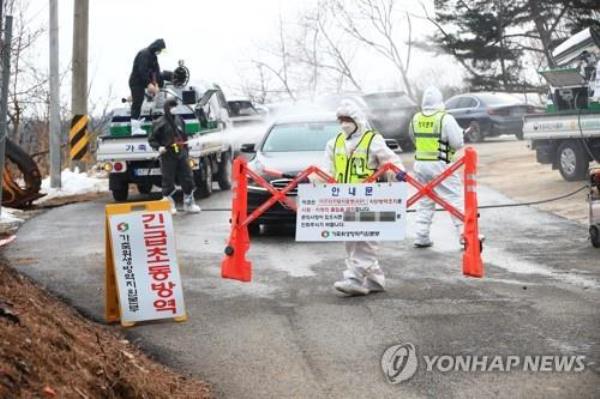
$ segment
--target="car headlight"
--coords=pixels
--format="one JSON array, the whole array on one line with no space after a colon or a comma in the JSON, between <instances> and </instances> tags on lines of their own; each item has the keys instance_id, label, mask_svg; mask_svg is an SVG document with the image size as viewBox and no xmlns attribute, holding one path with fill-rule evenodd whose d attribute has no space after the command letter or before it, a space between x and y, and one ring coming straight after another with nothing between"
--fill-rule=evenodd
<instances>
[{"instance_id":1,"label":"car headlight","mask_svg":"<svg viewBox=\"0 0 600 399\"><path fill-rule=\"evenodd\" d=\"M262 173L264 169L263 165L259 162L255 160L255 161L252 162L248 164L248 168L254 172L255 173L263 177L263 173ZM255 189L262 189L262 187L257 184L252 178L248 178L248 188Z\"/></svg>"},{"instance_id":2,"label":"car headlight","mask_svg":"<svg viewBox=\"0 0 600 399\"><path fill-rule=\"evenodd\" d=\"M262 163L257 160L254 160L248 164L248 168L254 172L258 174L262 175L264 170L264 165L262 165Z\"/></svg>"}]
</instances>

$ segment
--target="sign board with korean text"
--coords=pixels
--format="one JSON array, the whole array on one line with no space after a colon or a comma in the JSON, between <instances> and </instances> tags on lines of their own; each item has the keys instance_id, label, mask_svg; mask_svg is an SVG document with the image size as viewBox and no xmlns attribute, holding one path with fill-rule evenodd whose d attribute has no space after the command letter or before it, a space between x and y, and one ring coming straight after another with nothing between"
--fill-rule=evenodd
<instances>
[{"instance_id":1,"label":"sign board with korean text","mask_svg":"<svg viewBox=\"0 0 600 399\"><path fill-rule=\"evenodd\" d=\"M406 183L395 183L347 184L302 184L298 186L298 208L296 228L296 241L399 241L405 239L406 227L406 205L408 190Z\"/></svg>"},{"instance_id":2,"label":"sign board with korean text","mask_svg":"<svg viewBox=\"0 0 600 399\"><path fill-rule=\"evenodd\" d=\"M106 205L105 235L106 247L106 277L105 284L106 306L106 321L111 322L121 321L122 326L130 326L138 322L170 318L180 322L187 319L176 251L174 230L168 200Z\"/></svg>"}]
</instances>

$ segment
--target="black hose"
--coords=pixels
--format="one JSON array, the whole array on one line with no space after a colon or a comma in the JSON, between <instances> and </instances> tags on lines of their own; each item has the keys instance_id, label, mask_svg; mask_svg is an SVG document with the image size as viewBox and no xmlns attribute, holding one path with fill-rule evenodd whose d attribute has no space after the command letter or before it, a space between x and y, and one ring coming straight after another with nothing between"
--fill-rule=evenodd
<instances>
[{"instance_id":1,"label":"black hose","mask_svg":"<svg viewBox=\"0 0 600 399\"><path fill-rule=\"evenodd\" d=\"M590 187L587 185L585 185L572 192L556 197L551 198L542 200L526 202L518 203L505 204L491 205L487 205L479 206L478 209L485 209L500 208L513 207L526 206L537 205L556 201L564 199L573 196L578 193Z\"/></svg>"},{"instance_id":2,"label":"black hose","mask_svg":"<svg viewBox=\"0 0 600 399\"><path fill-rule=\"evenodd\" d=\"M478 207L478 209L492 209L499 208L516 207L537 205L561 200L573 196L582 191L589 188L589 185L585 185L572 192L559 196L542 200L533 201L517 203L513 203L492 205L483 205ZM227 212L233 210L230 208L203 208L202 211L205 212ZM436 208L435 210L436 212L445 211L445 208ZM418 212L414 209L409 209L405 212L410 213Z\"/></svg>"}]
</instances>

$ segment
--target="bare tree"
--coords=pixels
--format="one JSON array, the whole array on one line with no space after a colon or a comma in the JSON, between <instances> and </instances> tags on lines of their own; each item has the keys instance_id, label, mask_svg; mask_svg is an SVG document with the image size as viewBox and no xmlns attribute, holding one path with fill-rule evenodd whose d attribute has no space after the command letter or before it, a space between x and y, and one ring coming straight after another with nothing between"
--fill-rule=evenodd
<instances>
[{"instance_id":1,"label":"bare tree","mask_svg":"<svg viewBox=\"0 0 600 399\"><path fill-rule=\"evenodd\" d=\"M341 37L334 32L336 27L332 14L334 10L329 0L319 2L314 10L306 12L301 19L305 34L301 35L297 42L300 50L296 57L298 61L311 67L312 71L311 83L313 84L313 94L318 89L318 77L324 72L329 75L333 73L335 78L338 91L342 89L345 81L349 81L353 88L360 91L361 86L351 66L355 50L349 50L342 44L348 37Z\"/></svg>"},{"instance_id":2,"label":"bare tree","mask_svg":"<svg viewBox=\"0 0 600 399\"><path fill-rule=\"evenodd\" d=\"M242 92L252 101L259 104L263 104L267 102L267 99L270 93L269 87L269 83L263 66L261 65L254 64L258 77L258 85L248 83L244 84L242 88Z\"/></svg>"},{"instance_id":3,"label":"bare tree","mask_svg":"<svg viewBox=\"0 0 600 399\"><path fill-rule=\"evenodd\" d=\"M34 113L39 110L38 106L44 103L46 96L47 75L42 72L29 60L29 52L45 31L45 27L33 27L28 22L25 15L29 5L28 1L18 0L9 0L4 3L3 15L12 14L14 18L13 31L13 39L11 45L11 68L9 98L9 112L8 116L11 129L10 136L19 140L20 128L24 116L28 113Z\"/></svg>"},{"instance_id":4,"label":"bare tree","mask_svg":"<svg viewBox=\"0 0 600 399\"><path fill-rule=\"evenodd\" d=\"M279 100L283 96L295 101L307 95L314 99L321 91L343 91L349 87L353 90L361 91L361 84L352 66L354 57L358 47L353 39L339 26L331 0L319 0L316 6L301 12L294 23L286 22L280 14L276 39L269 46L261 48L251 60L252 69L249 73L253 77L248 81L248 73L241 77L241 92L258 102L263 101L268 97Z\"/></svg>"},{"instance_id":5,"label":"bare tree","mask_svg":"<svg viewBox=\"0 0 600 399\"><path fill-rule=\"evenodd\" d=\"M343 29L352 37L361 43L374 50L392 63L400 75L407 94L411 99L415 99L414 91L408 76L410 68L412 48L412 26L410 14L405 13L404 22L395 9L396 0L353 0L349 2L342 0L330 0L336 12L340 16ZM404 52L395 33L402 25L407 33Z\"/></svg>"},{"instance_id":6,"label":"bare tree","mask_svg":"<svg viewBox=\"0 0 600 399\"><path fill-rule=\"evenodd\" d=\"M278 27L278 41L274 47L266 50L269 56L262 59L256 59L252 60L260 72L266 71L273 75L280 84L282 89L277 91L284 91L292 101L296 101L297 98L292 85L291 69L292 65L291 57L288 50L289 35L286 29L282 15L280 13Z\"/></svg>"}]
</instances>

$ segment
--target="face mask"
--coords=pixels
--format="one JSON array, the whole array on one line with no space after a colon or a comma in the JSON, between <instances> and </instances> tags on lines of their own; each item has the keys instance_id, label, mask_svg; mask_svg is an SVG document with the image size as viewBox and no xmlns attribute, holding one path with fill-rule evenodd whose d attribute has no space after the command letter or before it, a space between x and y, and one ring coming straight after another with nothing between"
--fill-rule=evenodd
<instances>
[{"instance_id":1,"label":"face mask","mask_svg":"<svg viewBox=\"0 0 600 399\"><path fill-rule=\"evenodd\" d=\"M169 112L170 114L174 114L174 112L176 108L177 107L171 107L170 109L169 107Z\"/></svg>"},{"instance_id":2,"label":"face mask","mask_svg":"<svg viewBox=\"0 0 600 399\"><path fill-rule=\"evenodd\" d=\"M357 126L355 123L346 121L344 121L340 124L342 129L348 136L355 132L357 130Z\"/></svg>"}]
</instances>

